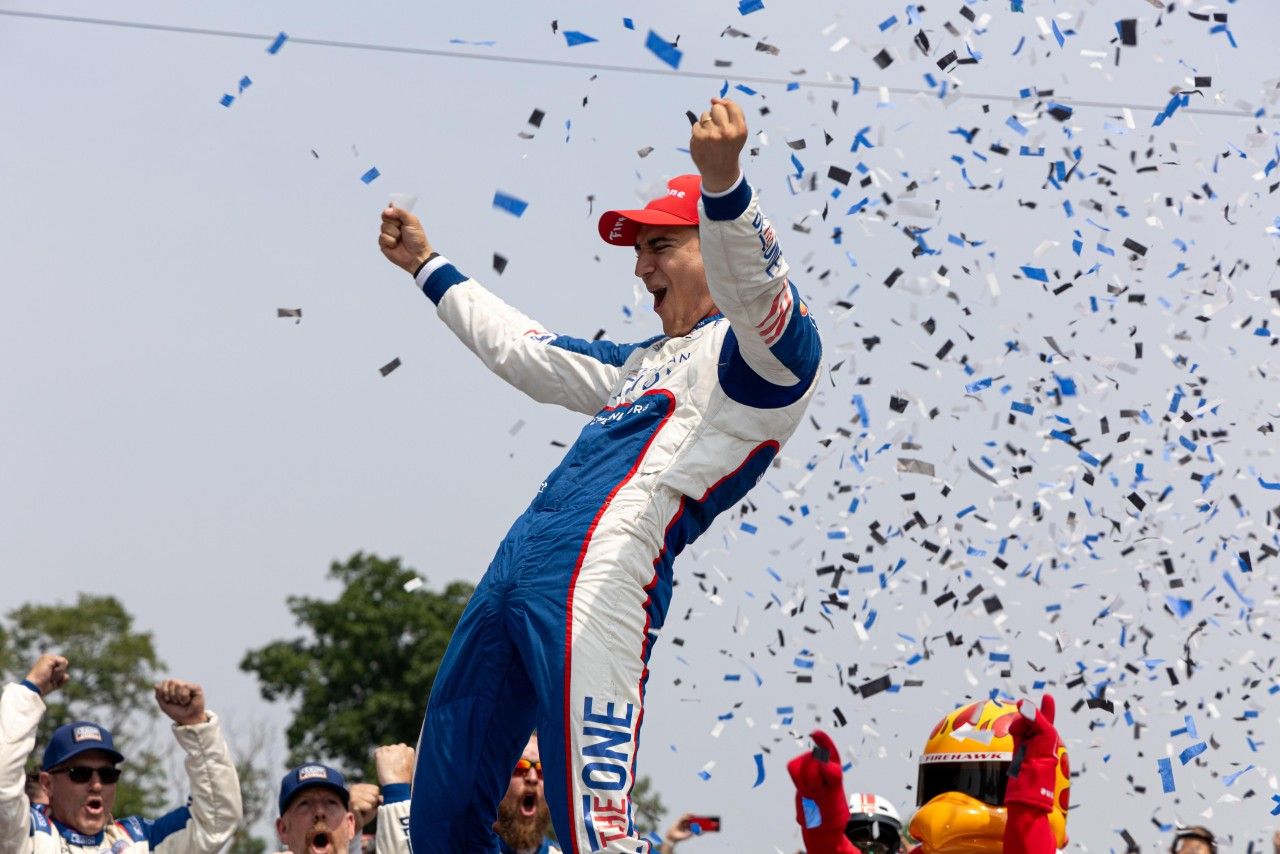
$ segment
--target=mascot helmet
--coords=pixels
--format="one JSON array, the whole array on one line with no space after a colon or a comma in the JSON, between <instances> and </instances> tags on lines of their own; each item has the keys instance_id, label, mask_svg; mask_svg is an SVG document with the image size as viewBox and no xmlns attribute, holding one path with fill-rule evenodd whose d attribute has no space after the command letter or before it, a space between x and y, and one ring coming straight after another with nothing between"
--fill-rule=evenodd
<instances>
[{"instance_id":1,"label":"mascot helmet","mask_svg":"<svg viewBox=\"0 0 1280 854\"><path fill-rule=\"evenodd\" d=\"M924 854L1001 854L1006 820L1005 793L1014 745L1007 729L1018 714L1016 704L992 700L963 706L948 714L934 727L921 754L917 784L917 810L910 824L910 833L921 841ZM1070 792L1069 764L1064 746L1059 745L1053 809L1048 818L1059 849L1067 845L1066 818Z\"/></svg>"}]
</instances>

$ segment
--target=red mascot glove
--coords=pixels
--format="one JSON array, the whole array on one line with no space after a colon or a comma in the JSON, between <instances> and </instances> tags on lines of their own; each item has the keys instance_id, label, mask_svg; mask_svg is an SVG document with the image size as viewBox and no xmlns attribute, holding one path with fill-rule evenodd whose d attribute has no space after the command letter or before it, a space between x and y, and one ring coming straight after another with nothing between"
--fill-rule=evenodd
<instances>
[{"instance_id":1,"label":"red mascot glove","mask_svg":"<svg viewBox=\"0 0 1280 854\"><path fill-rule=\"evenodd\" d=\"M832 739L822 730L814 730L811 735L815 745L812 750L794 758L786 766L796 788L796 818L801 827L807 854L860 854L859 849L845 837L844 832L850 816L843 784L843 775L838 753Z\"/></svg>"},{"instance_id":2,"label":"red mascot glove","mask_svg":"<svg viewBox=\"0 0 1280 854\"><path fill-rule=\"evenodd\" d=\"M1054 805L1060 736L1054 727L1055 703L1051 695L1045 693L1039 711L1030 700L1019 700L1017 713L1008 730L1014 741L1014 759L1011 765L1005 799L1008 815L1004 838L1004 854L1053 854L1057 846L1047 817Z\"/></svg>"}]
</instances>

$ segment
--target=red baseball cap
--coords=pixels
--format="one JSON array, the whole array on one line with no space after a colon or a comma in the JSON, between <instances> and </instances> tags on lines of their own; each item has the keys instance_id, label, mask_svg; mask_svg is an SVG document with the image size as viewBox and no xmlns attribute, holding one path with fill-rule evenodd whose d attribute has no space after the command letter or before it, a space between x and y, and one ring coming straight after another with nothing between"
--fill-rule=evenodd
<instances>
[{"instance_id":1,"label":"red baseball cap","mask_svg":"<svg viewBox=\"0 0 1280 854\"><path fill-rule=\"evenodd\" d=\"M622 246L634 246L640 226L697 226L699 222L698 205L700 194L700 175L681 175L668 181L666 195L648 202L643 209L607 211L601 215L598 227L600 235L607 243Z\"/></svg>"}]
</instances>

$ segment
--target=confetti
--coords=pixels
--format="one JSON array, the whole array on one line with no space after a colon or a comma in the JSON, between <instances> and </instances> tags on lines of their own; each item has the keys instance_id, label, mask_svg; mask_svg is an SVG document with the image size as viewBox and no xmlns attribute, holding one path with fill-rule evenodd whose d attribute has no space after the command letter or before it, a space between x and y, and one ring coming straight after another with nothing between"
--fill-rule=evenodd
<instances>
[{"instance_id":1,"label":"confetti","mask_svg":"<svg viewBox=\"0 0 1280 854\"><path fill-rule=\"evenodd\" d=\"M403 584L402 589L407 593L411 593L422 588L425 583L421 577L415 577L410 579Z\"/></svg>"},{"instance_id":2,"label":"confetti","mask_svg":"<svg viewBox=\"0 0 1280 854\"><path fill-rule=\"evenodd\" d=\"M765 767L763 754L757 752L754 756L754 760L756 768L756 778L751 788L756 788L763 784L765 777Z\"/></svg>"},{"instance_id":3,"label":"confetti","mask_svg":"<svg viewBox=\"0 0 1280 854\"><path fill-rule=\"evenodd\" d=\"M379 369L381 375L385 377L398 368L401 364L401 361L397 356Z\"/></svg>"},{"instance_id":4,"label":"confetti","mask_svg":"<svg viewBox=\"0 0 1280 854\"><path fill-rule=\"evenodd\" d=\"M528 206L528 202L500 191L495 191L492 204L494 208L505 211L516 217L521 217Z\"/></svg>"},{"instance_id":5,"label":"confetti","mask_svg":"<svg viewBox=\"0 0 1280 854\"><path fill-rule=\"evenodd\" d=\"M764 5L763 0L739 0L738 5L738 10L741 15L747 15L760 10L764 9Z\"/></svg>"},{"instance_id":6,"label":"confetti","mask_svg":"<svg viewBox=\"0 0 1280 854\"><path fill-rule=\"evenodd\" d=\"M286 42L288 37L286 33L280 32L266 49L267 53L273 55L277 54Z\"/></svg>"},{"instance_id":7,"label":"confetti","mask_svg":"<svg viewBox=\"0 0 1280 854\"><path fill-rule=\"evenodd\" d=\"M682 52L671 43L663 39L654 31L650 30L646 39L645 47L661 60L673 69L678 69L682 58Z\"/></svg>"},{"instance_id":8,"label":"confetti","mask_svg":"<svg viewBox=\"0 0 1280 854\"><path fill-rule=\"evenodd\" d=\"M379 171L376 167L372 167L360 176L360 180L367 185L371 183L381 175Z\"/></svg>"},{"instance_id":9,"label":"confetti","mask_svg":"<svg viewBox=\"0 0 1280 854\"><path fill-rule=\"evenodd\" d=\"M595 42L599 39L578 31L567 30L563 32L567 45L571 47Z\"/></svg>"}]
</instances>

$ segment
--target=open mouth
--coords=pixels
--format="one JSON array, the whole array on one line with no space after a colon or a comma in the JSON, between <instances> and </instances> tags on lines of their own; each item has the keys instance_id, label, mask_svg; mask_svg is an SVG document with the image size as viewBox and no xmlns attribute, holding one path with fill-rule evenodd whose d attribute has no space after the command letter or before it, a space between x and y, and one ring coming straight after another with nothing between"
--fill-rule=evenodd
<instances>
[{"instance_id":1,"label":"open mouth","mask_svg":"<svg viewBox=\"0 0 1280 854\"><path fill-rule=\"evenodd\" d=\"M526 793L520 801L520 813L523 818L531 818L536 815L537 807L536 795L532 793Z\"/></svg>"},{"instance_id":2,"label":"open mouth","mask_svg":"<svg viewBox=\"0 0 1280 854\"><path fill-rule=\"evenodd\" d=\"M91 797L86 800L84 806L85 812L94 817L103 815L103 802L101 798Z\"/></svg>"},{"instance_id":3,"label":"open mouth","mask_svg":"<svg viewBox=\"0 0 1280 854\"><path fill-rule=\"evenodd\" d=\"M655 311L659 310L665 299L667 292L667 288L660 288L652 292L654 299L654 303L653 307Z\"/></svg>"},{"instance_id":4,"label":"open mouth","mask_svg":"<svg viewBox=\"0 0 1280 854\"><path fill-rule=\"evenodd\" d=\"M331 850L331 837L327 831L321 831L313 834L309 842L308 851L312 854L328 854Z\"/></svg>"}]
</instances>

